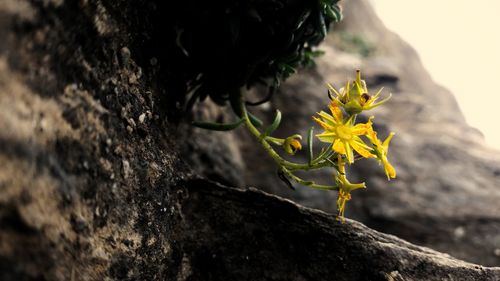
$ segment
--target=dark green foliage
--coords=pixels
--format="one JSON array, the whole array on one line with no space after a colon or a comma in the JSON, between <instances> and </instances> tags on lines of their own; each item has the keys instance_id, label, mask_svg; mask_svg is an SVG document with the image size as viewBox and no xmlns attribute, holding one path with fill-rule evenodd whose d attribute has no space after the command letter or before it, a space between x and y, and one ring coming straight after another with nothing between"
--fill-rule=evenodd
<instances>
[{"instance_id":1,"label":"dark green foliage","mask_svg":"<svg viewBox=\"0 0 500 281\"><path fill-rule=\"evenodd\" d=\"M232 98L238 99L241 87L251 87L259 83L266 85L274 90L285 79L295 72L298 67L310 65L319 53L311 48L323 40L331 23L340 20L340 9L336 4L338 0L223 0L215 1L193 0L181 1L158 1L158 15L154 20L154 24L163 37L157 46L162 53L161 61L167 68L167 76L184 82L184 93L191 92L190 101L186 102L186 97L178 100L188 108L197 101L209 97L218 104L223 105Z\"/></svg>"}]
</instances>

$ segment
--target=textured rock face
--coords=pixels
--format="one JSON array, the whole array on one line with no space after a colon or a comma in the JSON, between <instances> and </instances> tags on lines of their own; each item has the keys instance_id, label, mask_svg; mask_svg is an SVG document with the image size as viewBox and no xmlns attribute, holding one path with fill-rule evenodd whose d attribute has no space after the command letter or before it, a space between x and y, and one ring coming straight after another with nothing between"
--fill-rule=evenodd
<instances>
[{"instance_id":1,"label":"textured rock face","mask_svg":"<svg viewBox=\"0 0 500 281\"><path fill-rule=\"evenodd\" d=\"M97 34L94 28L107 26L97 19L91 21L96 11L90 3L82 4L80 11L71 4L58 5L45 0L47 6L32 6L29 1L0 1L0 128L0 280L106 280L105 277L118 280L129 278L139 280L170 279L177 274L177 246L172 240L179 220L176 193L171 190L176 182L186 176L188 169L177 158L173 142L162 126L146 83L140 67L131 60L125 65L118 59L128 50L118 43L120 38L111 39Z\"/></svg>"},{"instance_id":2,"label":"textured rock face","mask_svg":"<svg viewBox=\"0 0 500 281\"><path fill-rule=\"evenodd\" d=\"M159 66L150 62L149 54L140 53L145 33L138 33L143 27L130 23L145 15L130 7L151 1L46 1L2 0L0 4L0 136L0 280L333 280L499 280L500 269L474 265L375 231L353 221L342 224L332 215L302 207L256 190L234 190L197 177L179 156L180 147L191 138L191 160L203 162L208 156L213 167L198 167L214 179L236 184L244 179L237 172L245 169L237 156L255 152L251 145L239 151L231 136L200 132L197 136L184 131L165 121L164 93L173 90L158 77ZM217 110L206 112L208 117L224 115ZM308 203L324 207L332 200L326 197L324 206L313 200ZM203 157L203 149L216 151ZM233 151L218 158L212 154ZM469 229L455 232L465 237ZM295 193L305 198L311 194ZM231 164L233 170L221 165ZM205 141L205 147L196 144ZM176 108L171 103L166 108Z\"/></svg>"},{"instance_id":3,"label":"textured rock face","mask_svg":"<svg viewBox=\"0 0 500 281\"><path fill-rule=\"evenodd\" d=\"M253 189L243 191L229 189L202 181L193 180L186 184L188 200L183 203L183 215L189 234L181 239L185 251L184 260L188 261L197 269L188 269L196 280L494 280L500 277L498 268L487 268L471 265L426 248L415 246L390 235L383 234L369 229L359 223L348 220L343 224L333 216L319 211L310 209L266 195ZM234 204L227 205L228 200Z\"/></svg>"},{"instance_id":4,"label":"textured rock face","mask_svg":"<svg viewBox=\"0 0 500 281\"><path fill-rule=\"evenodd\" d=\"M326 54L319 59L315 70L305 71L287 81L272 101L272 106L258 108L257 112L270 119L275 107L283 112L283 126L277 135L286 136L296 133L304 135L308 128L313 125L310 116L321 109L325 108L328 101L324 84L328 82L340 87L348 77L352 77L356 67L362 70L371 90L383 87L386 94L394 93L390 102L368 114L374 114L383 138L392 130L397 133L391 145L389 159L394 163L398 173L397 179L387 183L382 170L374 161L361 161L352 167L351 173L366 181L368 189L353 193L353 200L349 202L346 215L380 231L397 235L415 243L428 246L451 254L456 257L486 265L500 265L500 169L500 152L487 148L480 133L467 125L452 94L434 82L423 67L415 51L397 36L385 28L366 1L354 0L344 3L345 18L337 32L358 36L376 49L367 57L335 49L334 44L343 39L334 36L321 47ZM295 191L288 190L277 177L272 161L260 151L244 133L235 132L242 139L241 154L247 168L243 170L246 185L261 187L265 190L291 199L302 204L335 213L336 194L299 188ZM329 182L331 178L328 171L315 175L318 181Z\"/></svg>"}]
</instances>

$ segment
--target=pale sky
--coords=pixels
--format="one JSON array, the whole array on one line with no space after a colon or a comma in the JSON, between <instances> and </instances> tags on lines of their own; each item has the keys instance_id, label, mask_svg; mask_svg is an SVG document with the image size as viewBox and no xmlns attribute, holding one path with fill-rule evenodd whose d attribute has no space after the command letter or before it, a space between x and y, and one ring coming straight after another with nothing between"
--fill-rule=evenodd
<instances>
[{"instance_id":1,"label":"pale sky","mask_svg":"<svg viewBox=\"0 0 500 281\"><path fill-rule=\"evenodd\" d=\"M425 66L436 82L451 90L455 95L468 123L482 131L488 144L500 150L500 0L479 0L475 1L455 0L370 0L379 16L388 28L397 33L417 50Z\"/></svg>"}]
</instances>

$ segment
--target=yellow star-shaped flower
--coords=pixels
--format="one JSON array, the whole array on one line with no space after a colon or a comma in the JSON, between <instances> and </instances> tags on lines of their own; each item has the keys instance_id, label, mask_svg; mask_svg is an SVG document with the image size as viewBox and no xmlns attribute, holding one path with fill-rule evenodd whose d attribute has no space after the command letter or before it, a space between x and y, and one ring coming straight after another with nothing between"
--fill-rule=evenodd
<instances>
[{"instance_id":1,"label":"yellow star-shaped flower","mask_svg":"<svg viewBox=\"0 0 500 281\"><path fill-rule=\"evenodd\" d=\"M323 133L316 135L321 142L333 143L332 149L338 153L346 156L349 163L353 163L354 159L353 150L365 158L373 157L372 153L370 153L371 148L365 144L359 136L367 134L371 130L371 123L361 124L354 124L354 118L352 116L344 120L342 112L337 103L333 102L328 106L332 114L332 115L322 111L317 114L322 118L312 117L325 131Z\"/></svg>"}]
</instances>

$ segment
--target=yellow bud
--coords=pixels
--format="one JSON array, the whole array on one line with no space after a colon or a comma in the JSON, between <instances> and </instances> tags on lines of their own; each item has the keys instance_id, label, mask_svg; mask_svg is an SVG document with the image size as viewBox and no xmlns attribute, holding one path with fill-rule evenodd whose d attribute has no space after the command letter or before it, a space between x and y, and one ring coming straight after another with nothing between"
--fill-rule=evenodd
<instances>
[{"instance_id":1,"label":"yellow bud","mask_svg":"<svg viewBox=\"0 0 500 281\"><path fill-rule=\"evenodd\" d=\"M359 114L363 111L369 110L381 105L388 101L390 99L391 95L381 101L377 102L377 101L382 90L381 88L375 95L370 95L365 81L361 79L361 73L358 69L356 72L356 79L352 83L349 81L347 82L345 87L340 89L339 91L335 91L337 97L334 97L335 99L344 109L349 115ZM333 86L329 84L329 88L334 90Z\"/></svg>"},{"instance_id":2,"label":"yellow bud","mask_svg":"<svg viewBox=\"0 0 500 281\"><path fill-rule=\"evenodd\" d=\"M298 151L302 149L302 146L299 140L302 138L298 135L294 135L285 139L283 146L283 148L288 154L293 155Z\"/></svg>"}]
</instances>

